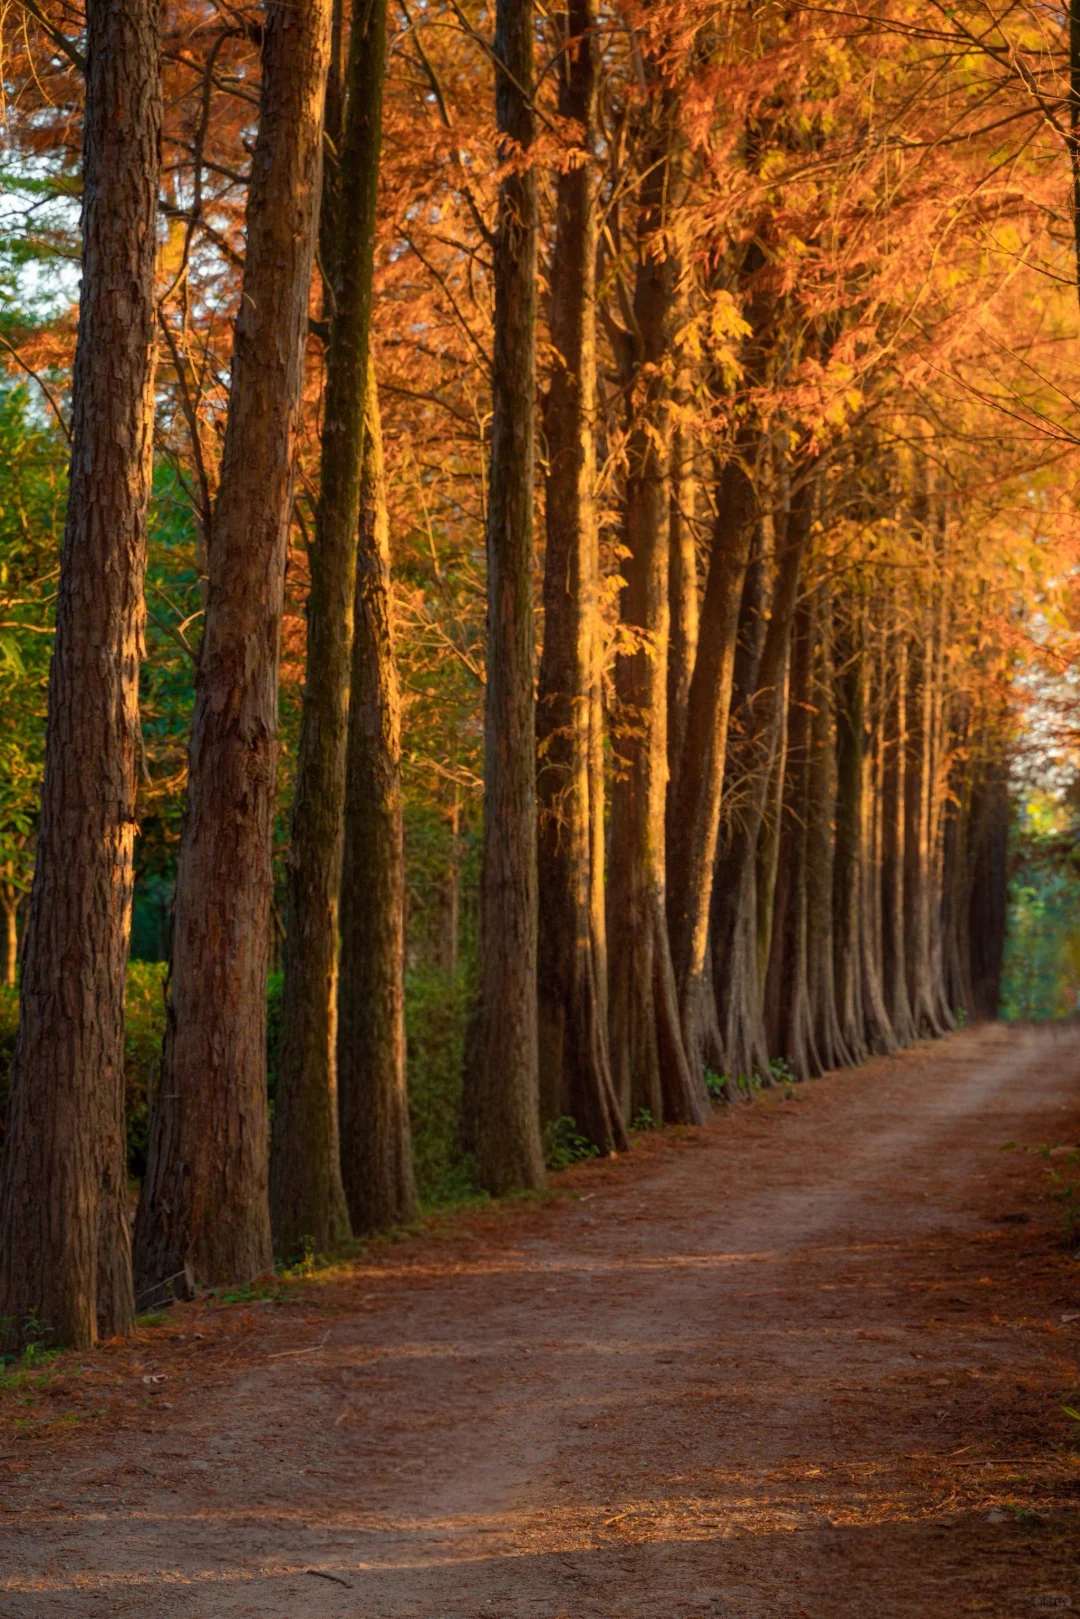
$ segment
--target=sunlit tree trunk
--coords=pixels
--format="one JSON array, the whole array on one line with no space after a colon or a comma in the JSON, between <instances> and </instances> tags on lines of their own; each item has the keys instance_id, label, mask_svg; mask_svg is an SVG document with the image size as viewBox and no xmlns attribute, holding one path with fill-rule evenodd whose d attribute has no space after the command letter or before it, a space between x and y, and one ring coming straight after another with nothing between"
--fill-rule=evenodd
<instances>
[{"instance_id":1,"label":"sunlit tree trunk","mask_svg":"<svg viewBox=\"0 0 1080 1619\"><path fill-rule=\"evenodd\" d=\"M815 627L817 637L813 663L812 703L806 839L807 943L808 987L815 1044L822 1066L827 1070L852 1064L856 1059L844 1041L840 1028L838 989L835 973L834 882L835 853L834 832L837 793L832 608L826 587L819 585L816 597Z\"/></svg>"},{"instance_id":2,"label":"sunlit tree trunk","mask_svg":"<svg viewBox=\"0 0 1080 1619\"><path fill-rule=\"evenodd\" d=\"M874 686L875 660L872 647L864 647L859 660L864 725L860 779L859 916L863 1029L871 1049L877 1054L895 1051L897 1042L886 1008L882 980L881 873L881 804L880 753L881 731Z\"/></svg>"},{"instance_id":3,"label":"sunlit tree trunk","mask_svg":"<svg viewBox=\"0 0 1080 1619\"><path fill-rule=\"evenodd\" d=\"M341 892L341 968L339 998L338 1065L343 1179L354 1232L370 1232L409 1222L416 1214L407 1090L404 1007L405 891L401 770L401 705L394 647L389 531L379 407L373 367L369 360L363 460L345 802L344 864Z\"/></svg>"},{"instance_id":4,"label":"sunlit tree trunk","mask_svg":"<svg viewBox=\"0 0 1080 1619\"><path fill-rule=\"evenodd\" d=\"M281 1028L271 1181L275 1237L280 1253L291 1256L308 1242L321 1252L350 1235L339 1158L337 1044L339 918L349 690L366 382L368 370L386 30L385 0L375 0L354 17L346 75L344 119L334 159L324 171L323 205L330 209L332 231L324 231L322 259L332 277L322 433L321 477L310 563L305 678L288 869L288 929L285 941ZM335 116L340 97L332 77L326 106Z\"/></svg>"},{"instance_id":5,"label":"sunlit tree trunk","mask_svg":"<svg viewBox=\"0 0 1080 1619\"><path fill-rule=\"evenodd\" d=\"M28 1335L82 1348L131 1329L133 1307L124 1120L124 995L130 923L148 505L151 484L155 329L154 276L161 120L159 8L142 0L89 0L86 18L87 61L82 180L82 283L72 396L72 449L67 517L60 566L37 855L22 971L19 1030L10 1071L10 1100L0 1177L0 1349L19 1349ZM7 972L14 967L9 934Z\"/></svg>"},{"instance_id":6,"label":"sunlit tree trunk","mask_svg":"<svg viewBox=\"0 0 1080 1619\"><path fill-rule=\"evenodd\" d=\"M836 785L833 923L834 970L837 1011L842 1041L856 1062L864 1061L868 1053L863 1014L861 927L862 915L862 770L864 739L864 687L862 677L861 625L858 621L858 608L834 606Z\"/></svg>"},{"instance_id":7,"label":"sunlit tree trunk","mask_svg":"<svg viewBox=\"0 0 1080 1619\"><path fill-rule=\"evenodd\" d=\"M697 485L693 460L693 441L687 429L679 426L672 434L669 559L670 638L668 668L668 741L669 763L668 805L669 832L677 800L679 775L685 742L690 688L698 651L700 610L695 513ZM677 380L676 397L681 404L688 397L691 379L685 371Z\"/></svg>"},{"instance_id":8,"label":"sunlit tree trunk","mask_svg":"<svg viewBox=\"0 0 1080 1619\"><path fill-rule=\"evenodd\" d=\"M10 878L6 881L0 881L0 983L9 988L14 988L17 980L19 946L18 927L18 911L21 895Z\"/></svg>"},{"instance_id":9,"label":"sunlit tree trunk","mask_svg":"<svg viewBox=\"0 0 1080 1619\"><path fill-rule=\"evenodd\" d=\"M487 674L485 690L484 815L479 897L480 991L464 1073L463 1122L475 1152L478 1179L492 1193L540 1187L545 1181L539 1126L537 1004L537 932L538 924L534 702L533 553L537 189L535 171L514 167L501 178L493 255L495 303L490 466L487 521ZM497 0L495 38L497 126L504 150L528 155L534 136L534 13L531 0Z\"/></svg>"},{"instance_id":10,"label":"sunlit tree trunk","mask_svg":"<svg viewBox=\"0 0 1080 1619\"><path fill-rule=\"evenodd\" d=\"M909 1003L906 968L904 885L908 748L908 640L902 632L887 638L884 703L882 826L882 934L883 987L890 1020L900 1044L910 1044L916 1033Z\"/></svg>"},{"instance_id":11,"label":"sunlit tree trunk","mask_svg":"<svg viewBox=\"0 0 1080 1619\"><path fill-rule=\"evenodd\" d=\"M602 977L606 969L602 908L594 905L594 892L603 875L603 802L593 802L604 786L593 770L593 744L600 673L599 550L596 504L596 177L594 161L588 157L559 174L551 271L550 322L554 369L543 412L548 454L545 502L547 540L544 581L544 639L539 678L537 787L539 808L539 932L538 977L540 1097L544 1118L573 1117L585 1137L606 1152L626 1145L625 1131L612 1084ZM595 139L596 19L590 0L574 0L565 16L559 112L580 127L585 154L591 154Z\"/></svg>"},{"instance_id":12,"label":"sunlit tree trunk","mask_svg":"<svg viewBox=\"0 0 1080 1619\"><path fill-rule=\"evenodd\" d=\"M709 1114L703 1075L692 1072L685 1053L666 917L666 804L668 769L668 698L670 519L670 426L663 366L674 340L678 264L665 243L678 167L675 99L654 74L651 129L645 145L640 200L638 259L634 292L634 416L627 451L624 587L621 602L621 620L640 644L616 659L615 679L621 734L616 738L617 768L613 785L608 909L610 957L610 1037L614 1081L623 1111L632 1116L646 1108L656 1120L699 1122Z\"/></svg>"},{"instance_id":13,"label":"sunlit tree trunk","mask_svg":"<svg viewBox=\"0 0 1080 1619\"><path fill-rule=\"evenodd\" d=\"M765 979L764 1012L770 1054L786 1060L795 1076L802 1080L823 1071L815 1040L808 957L808 912L807 847L809 824L814 640L816 631L814 599L801 602L794 619L788 705L788 739L768 970Z\"/></svg>"},{"instance_id":14,"label":"sunlit tree trunk","mask_svg":"<svg viewBox=\"0 0 1080 1619\"><path fill-rule=\"evenodd\" d=\"M153 1112L147 1170L136 1225L136 1289L144 1300L209 1284L250 1279L273 1264L268 1191L266 1004L271 922L273 834L277 757L277 675L294 449L320 189L323 109L330 40L331 0L272 1L265 21L260 115L247 208L247 248L230 375L230 406L208 557L209 581L189 757L188 801L178 860L173 957L162 1074Z\"/></svg>"},{"instance_id":15,"label":"sunlit tree trunk","mask_svg":"<svg viewBox=\"0 0 1080 1619\"><path fill-rule=\"evenodd\" d=\"M724 1048L732 1077L769 1076L769 1054L763 1019L758 913L758 852L771 788L775 787L782 733L784 696L791 632L813 515L815 484L811 469L805 469L793 497L786 524L781 527L767 624L753 626L753 644L748 647L739 679L740 771L746 783L716 870L713 915L714 979ZM761 617L766 591L755 582L749 600L744 592L743 609ZM753 656L755 644L761 644L760 657Z\"/></svg>"},{"instance_id":16,"label":"sunlit tree trunk","mask_svg":"<svg viewBox=\"0 0 1080 1619\"><path fill-rule=\"evenodd\" d=\"M724 1060L714 1048L712 988L707 976L709 925L725 769L740 606L756 513L753 473L757 458L758 434L751 430L740 435L733 454L722 469L717 486L717 506L704 599L701 610L699 647L687 699L682 758L677 783L669 799L668 832L669 875L668 920L685 1044L692 1070L699 1073L706 1062Z\"/></svg>"}]
</instances>

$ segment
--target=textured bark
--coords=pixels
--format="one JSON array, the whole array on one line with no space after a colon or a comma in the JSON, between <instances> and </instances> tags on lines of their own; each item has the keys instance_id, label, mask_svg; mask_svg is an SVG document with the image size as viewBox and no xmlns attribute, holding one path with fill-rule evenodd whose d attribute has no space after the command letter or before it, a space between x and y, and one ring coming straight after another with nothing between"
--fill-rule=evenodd
<instances>
[{"instance_id":1,"label":"textured bark","mask_svg":"<svg viewBox=\"0 0 1080 1619\"><path fill-rule=\"evenodd\" d=\"M954 751L945 816L941 903L945 1000L951 1015L961 1012L966 1017L974 999L970 969L971 955L970 925L972 866L969 848L975 780L978 769L975 759L977 740L969 732L970 708L964 701L955 704L949 727L950 738Z\"/></svg>"},{"instance_id":2,"label":"textured bark","mask_svg":"<svg viewBox=\"0 0 1080 1619\"><path fill-rule=\"evenodd\" d=\"M807 811L807 937L808 985L815 1046L825 1070L851 1065L856 1060L841 1036L834 964L834 820L836 801L836 768L834 736L832 629L829 602L821 594L815 615L818 638L814 660L813 701Z\"/></svg>"},{"instance_id":3,"label":"textured bark","mask_svg":"<svg viewBox=\"0 0 1080 1619\"><path fill-rule=\"evenodd\" d=\"M788 741L787 727L788 713L787 670L785 666L785 681L777 696L779 711L774 722L778 732L765 801L765 809L756 852L757 911L756 961L759 983L764 986L767 973L772 931L777 874Z\"/></svg>"},{"instance_id":4,"label":"textured bark","mask_svg":"<svg viewBox=\"0 0 1080 1619\"><path fill-rule=\"evenodd\" d=\"M540 1103L543 1118L573 1117L582 1133L604 1152L627 1146L627 1138L613 1086L607 1038L603 909L595 897L603 882L603 781L593 770L593 738L600 725L599 539L595 498L596 334L595 275L597 235L595 165L589 159L559 174L551 280L550 327L555 359L544 415L549 460L545 494L544 642L540 668L538 716L539 892L538 1002ZM559 112L581 128L585 153L591 153L595 139L596 54L595 15L590 0L574 0L565 17Z\"/></svg>"},{"instance_id":5,"label":"textured bark","mask_svg":"<svg viewBox=\"0 0 1080 1619\"><path fill-rule=\"evenodd\" d=\"M407 1090L404 1009L404 941L405 887L401 771L401 706L394 648L389 535L379 409L373 368L369 362L350 697L341 916L338 1059L342 1174L354 1232L367 1233L410 1221L416 1214Z\"/></svg>"},{"instance_id":6,"label":"textured bark","mask_svg":"<svg viewBox=\"0 0 1080 1619\"><path fill-rule=\"evenodd\" d=\"M906 823L905 828L905 944L907 956L907 986L913 1021L918 1035L942 1035L945 1026L938 1016L933 955L934 860L933 782L935 774L933 660L927 639L913 643L911 654L912 696L908 734Z\"/></svg>"},{"instance_id":7,"label":"textured bark","mask_svg":"<svg viewBox=\"0 0 1080 1619\"><path fill-rule=\"evenodd\" d=\"M82 287L73 382L73 435L67 519L61 557L36 866L23 959L19 1030L10 1072L11 1094L0 1180L0 1348L17 1349L30 1336L87 1349L99 1337L127 1333L133 1321L130 1240L127 1217L124 1111L124 989L130 924L147 511L151 481L155 310L153 296L161 111L158 7L139 0L92 0L87 9L87 70L83 152Z\"/></svg>"},{"instance_id":8,"label":"textured bark","mask_svg":"<svg viewBox=\"0 0 1080 1619\"><path fill-rule=\"evenodd\" d=\"M532 548L533 536L537 191L534 171L513 169L500 182L493 260L495 301L491 443L487 530L487 675L485 693L484 820L479 894L480 990L464 1074L463 1116L475 1152L478 1180L492 1194L545 1184L539 1128L537 1012L537 888ZM514 149L528 156L535 129L532 95L534 60L532 0L497 0L495 37L497 122L504 153Z\"/></svg>"},{"instance_id":9,"label":"textured bark","mask_svg":"<svg viewBox=\"0 0 1080 1619\"><path fill-rule=\"evenodd\" d=\"M685 1052L667 927L665 826L668 767L668 705L670 481L668 400L662 365L673 344L679 267L665 243L676 171L676 109L672 93L657 86L653 102L654 127L646 144L639 224L639 254L634 293L635 352L632 375L636 413L629 440L625 503L626 562L620 616L640 644L616 659L615 682L623 733L617 740L619 765L612 791L608 923L611 958L609 1023L613 1075L621 1106L629 1117L646 1108L656 1121L699 1122L708 1116L709 1104L702 1073L692 1071Z\"/></svg>"},{"instance_id":10,"label":"textured bark","mask_svg":"<svg viewBox=\"0 0 1080 1619\"><path fill-rule=\"evenodd\" d=\"M712 1021L706 966L713 879L716 860L740 606L753 531L756 503L751 472L757 456L757 432L741 433L735 454L725 464L718 479L717 505L701 619L699 649L687 698L682 759L668 819L668 923L687 1056L694 1071L700 1071L711 1054L709 1033Z\"/></svg>"},{"instance_id":11,"label":"textured bark","mask_svg":"<svg viewBox=\"0 0 1080 1619\"><path fill-rule=\"evenodd\" d=\"M737 682L740 698L740 769L745 782L744 800L716 866L713 912L714 984L725 1052L732 1077L768 1076L768 1046L762 1016L762 980L759 959L757 855L781 740L783 701L792 625L813 515L814 479L808 470L799 483L780 544L769 616L763 637L756 625ZM744 588L743 614L759 614L761 584L748 573L752 588L749 598ZM761 644L760 658L754 656L754 645Z\"/></svg>"},{"instance_id":12,"label":"textured bark","mask_svg":"<svg viewBox=\"0 0 1080 1619\"><path fill-rule=\"evenodd\" d=\"M690 689L698 650L700 627L700 610L696 536L694 518L697 489L693 459L693 441L686 429L676 429L672 434L669 557L670 638L668 668L668 742L669 764L668 805L669 828L675 809L686 731ZM680 403L689 397L689 376L679 375L675 394Z\"/></svg>"},{"instance_id":13,"label":"textured bark","mask_svg":"<svg viewBox=\"0 0 1080 1619\"><path fill-rule=\"evenodd\" d=\"M189 758L188 802L178 861L173 958L162 1075L152 1119L147 1171L136 1224L136 1282L141 1298L253 1277L271 1267L266 1082L266 990L270 948L273 832L277 754L277 673L294 447L320 186L323 107L330 38L330 0L273 1L264 29L261 108L247 209L247 250L230 377L230 407L208 557L209 581Z\"/></svg>"},{"instance_id":14,"label":"textured bark","mask_svg":"<svg viewBox=\"0 0 1080 1619\"><path fill-rule=\"evenodd\" d=\"M375 0L356 16L350 42L344 127L323 196L336 234L321 231L321 259L333 282L325 379L320 489L310 563L305 678L288 869L288 912L270 1202L278 1251L292 1255L308 1241L321 1251L349 1237L349 1222L339 1160L337 1054L339 921L349 693L365 403L368 368L386 32L385 0ZM330 90L327 109L337 117L338 93Z\"/></svg>"},{"instance_id":15,"label":"textured bark","mask_svg":"<svg viewBox=\"0 0 1080 1619\"><path fill-rule=\"evenodd\" d=\"M876 877L870 849L867 733L868 655L865 649L861 605L855 604L843 612L835 637L836 679L837 797L835 823L834 904L834 968L840 1029L844 1043L859 1061L869 1052L895 1050L895 1040L885 1009L872 946L872 897L870 889Z\"/></svg>"},{"instance_id":16,"label":"textured bark","mask_svg":"<svg viewBox=\"0 0 1080 1619\"><path fill-rule=\"evenodd\" d=\"M907 1045L917 1036L908 995L906 967L904 885L908 743L908 644L905 635L896 635L888 640L884 726L884 762L882 808L883 834L882 861L882 942L883 984L887 1010L899 1043Z\"/></svg>"},{"instance_id":17,"label":"textured bark","mask_svg":"<svg viewBox=\"0 0 1080 1619\"><path fill-rule=\"evenodd\" d=\"M807 859L812 729L813 663L816 612L812 599L798 607L794 623L788 710L788 739L773 908L771 942L764 1000L764 1014L770 1054L785 1059L796 1077L802 1080L823 1071L816 1045L809 976Z\"/></svg>"},{"instance_id":18,"label":"textured bark","mask_svg":"<svg viewBox=\"0 0 1080 1619\"><path fill-rule=\"evenodd\" d=\"M874 661L867 649L860 660L863 691L862 707L866 729L863 746L860 791L859 893L860 903L859 922L862 963L861 976L864 1027L871 1050L878 1054L895 1051L898 1043L886 1007L882 981L881 842L881 813L882 795L880 742L881 734L880 715L872 710Z\"/></svg>"}]
</instances>

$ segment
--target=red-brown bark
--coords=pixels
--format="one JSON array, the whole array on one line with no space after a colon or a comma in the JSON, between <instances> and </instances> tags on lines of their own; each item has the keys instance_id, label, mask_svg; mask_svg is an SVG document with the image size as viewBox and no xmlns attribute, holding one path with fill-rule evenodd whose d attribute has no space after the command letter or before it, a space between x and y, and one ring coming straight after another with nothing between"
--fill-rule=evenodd
<instances>
[{"instance_id":1,"label":"red-brown bark","mask_svg":"<svg viewBox=\"0 0 1080 1619\"><path fill-rule=\"evenodd\" d=\"M159 8L145 0L92 0L87 9L87 72L83 157L83 278L73 382L72 452L67 519L61 558L37 858L22 971L19 1033L11 1069L11 1097L0 1179L0 1348L18 1348L29 1337L84 1347L131 1329L132 1292L124 1117L124 994L130 920L139 726L138 687L144 617L143 596L152 454L155 310L153 298L161 119Z\"/></svg>"}]
</instances>

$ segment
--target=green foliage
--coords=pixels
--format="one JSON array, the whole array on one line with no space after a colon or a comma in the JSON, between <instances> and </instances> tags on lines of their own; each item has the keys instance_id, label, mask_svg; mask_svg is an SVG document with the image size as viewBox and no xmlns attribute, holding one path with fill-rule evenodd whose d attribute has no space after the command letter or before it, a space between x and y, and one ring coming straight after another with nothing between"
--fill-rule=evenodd
<instances>
[{"instance_id":1,"label":"green foliage","mask_svg":"<svg viewBox=\"0 0 1080 1619\"><path fill-rule=\"evenodd\" d=\"M641 1107L630 1122L629 1129L631 1133L639 1133L648 1131L657 1127L652 1113L649 1108Z\"/></svg>"},{"instance_id":2,"label":"green foliage","mask_svg":"<svg viewBox=\"0 0 1080 1619\"><path fill-rule=\"evenodd\" d=\"M160 1070L161 1047L164 1029L164 964L132 962L128 971L126 1005L125 1066L129 1173L138 1178L145 1168L149 1121L150 1098ZM18 998L15 989L0 988L0 1120L6 1109L8 1090L8 1074L18 1021Z\"/></svg>"},{"instance_id":3,"label":"green foliage","mask_svg":"<svg viewBox=\"0 0 1080 1619\"><path fill-rule=\"evenodd\" d=\"M580 1133L575 1119L565 1115L550 1122L545 1128L543 1138L545 1161L548 1168L555 1171L567 1168L572 1164L600 1156L600 1149Z\"/></svg>"},{"instance_id":4,"label":"green foliage","mask_svg":"<svg viewBox=\"0 0 1080 1619\"><path fill-rule=\"evenodd\" d=\"M1075 840L1068 804L1044 796L1034 798L1025 806L1016 844L1018 866L1009 889L1009 917L1004 961L1001 1014L1006 1020L1044 1021L1075 1015L1080 1007L1080 873L1074 860Z\"/></svg>"},{"instance_id":5,"label":"green foliage","mask_svg":"<svg viewBox=\"0 0 1080 1619\"><path fill-rule=\"evenodd\" d=\"M66 447L54 426L37 410L27 387L0 381L0 711L5 719L0 731L0 878L10 902L28 890L33 868L34 833L43 760L47 678L52 639L56 570L66 496Z\"/></svg>"},{"instance_id":6,"label":"green foliage","mask_svg":"<svg viewBox=\"0 0 1080 1619\"><path fill-rule=\"evenodd\" d=\"M459 1112L466 1022L472 997L468 972L452 974L433 967L417 967L406 974L407 1072L415 1172L418 1194L423 1204L436 1205L460 1201L476 1194L469 1160L462 1152L459 1130Z\"/></svg>"},{"instance_id":7,"label":"green foliage","mask_svg":"<svg viewBox=\"0 0 1080 1619\"><path fill-rule=\"evenodd\" d=\"M705 1080L706 1088L711 1099L718 1103L726 1100L728 1081L727 1076L715 1073L712 1069L705 1067Z\"/></svg>"}]
</instances>

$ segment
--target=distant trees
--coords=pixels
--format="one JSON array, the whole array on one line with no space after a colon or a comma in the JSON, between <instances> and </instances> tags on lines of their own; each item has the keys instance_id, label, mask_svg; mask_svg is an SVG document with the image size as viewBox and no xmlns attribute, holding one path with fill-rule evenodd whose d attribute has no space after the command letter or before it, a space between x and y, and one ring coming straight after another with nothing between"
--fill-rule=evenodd
<instances>
[{"instance_id":1,"label":"distant trees","mask_svg":"<svg viewBox=\"0 0 1080 1619\"><path fill-rule=\"evenodd\" d=\"M1070 611L1072 504L1058 495L1073 451L1061 359L1077 315L1049 227L1071 151L1038 107L1065 107L1067 54L1043 50L1032 19L977 5L949 16L939 62L902 0L852 21L784 12L499 0L490 39L485 14L308 0L198 26L166 4L160 43L136 1L91 0L80 344L72 373L72 494L61 563L48 744L40 818L25 784L39 769L32 746L18 796L0 780L0 972L10 982L19 929L12 919L36 838L36 895L25 928L21 1027L0 1171L0 1313L82 1344L130 1319L120 1076L123 972L137 819L162 890L175 878L167 1029L135 1229L136 1295L142 1302L246 1279L341 1239L410 1221L434 1116L461 1184L538 1189L560 1140L579 1153L624 1151L634 1127L706 1117L778 1076L801 1079L995 1012L1004 935L1014 674L1024 660L1051 656ZM18 148L61 206L70 186L83 50L50 0L11 47ZM34 676L23 653L48 572L16 555L13 524L46 525L0 468L0 677L20 680L32 723ZM151 572L155 663L146 688L169 713L138 798L136 705L156 334L160 568ZM70 356L62 317L0 331L20 371L62 412ZM998 99L991 117L963 65L973 18ZM415 1084L418 1029L438 1025L438 1091ZM1007 140L1016 177L1008 188L979 187ZM1023 631L1024 592L1038 596L1044 646Z\"/></svg>"}]
</instances>

